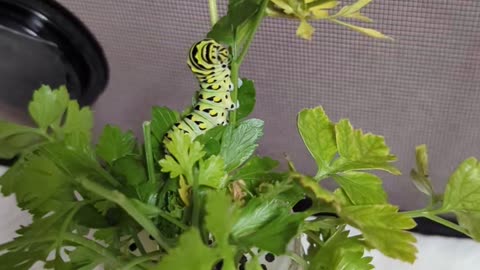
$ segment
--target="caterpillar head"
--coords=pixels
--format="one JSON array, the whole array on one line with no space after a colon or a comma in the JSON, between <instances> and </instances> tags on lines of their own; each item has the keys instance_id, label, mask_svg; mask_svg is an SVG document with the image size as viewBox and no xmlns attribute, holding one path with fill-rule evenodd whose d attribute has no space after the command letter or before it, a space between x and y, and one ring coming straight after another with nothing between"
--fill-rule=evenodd
<instances>
[{"instance_id":1,"label":"caterpillar head","mask_svg":"<svg viewBox=\"0 0 480 270\"><path fill-rule=\"evenodd\" d=\"M229 52L227 48L219 43L212 39L203 39L192 46L190 50L189 65L193 65L197 67L202 66L207 69L211 66L223 65L227 66L230 60L229 57Z\"/></svg>"}]
</instances>

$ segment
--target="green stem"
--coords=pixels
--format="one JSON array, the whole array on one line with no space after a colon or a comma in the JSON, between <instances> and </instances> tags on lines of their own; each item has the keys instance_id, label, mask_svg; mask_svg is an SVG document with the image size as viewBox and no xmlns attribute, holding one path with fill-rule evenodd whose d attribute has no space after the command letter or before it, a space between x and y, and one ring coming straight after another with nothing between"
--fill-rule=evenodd
<instances>
[{"instance_id":1,"label":"green stem","mask_svg":"<svg viewBox=\"0 0 480 270\"><path fill-rule=\"evenodd\" d=\"M215 0L209 0L209 7L210 17L211 25L214 26L218 20L218 14L217 5L217 1Z\"/></svg>"},{"instance_id":2,"label":"green stem","mask_svg":"<svg viewBox=\"0 0 480 270\"><path fill-rule=\"evenodd\" d=\"M155 180L154 159L152 151L152 147L151 128L151 123L147 121L143 123L144 142L145 152L147 167L148 176L148 180L151 184L155 182Z\"/></svg>"},{"instance_id":3,"label":"green stem","mask_svg":"<svg viewBox=\"0 0 480 270\"><path fill-rule=\"evenodd\" d=\"M128 270L135 266L149 261L153 259L162 255L163 253L158 251L157 252L153 252L136 258L131 260L121 268L118 270Z\"/></svg>"},{"instance_id":4,"label":"green stem","mask_svg":"<svg viewBox=\"0 0 480 270\"><path fill-rule=\"evenodd\" d=\"M88 201L78 202L77 204L68 214L63 223L61 227L55 242L56 249L56 253L55 260L57 260L61 259L60 251L61 249L64 238L64 235L67 231L68 226L71 222L77 212L86 204L91 203Z\"/></svg>"},{"instance_id":5,"label":"green stem","mask_svg":"<svg viewBox=\"0 0 480 270\"><path fill-rule=\"evenodd\" d=\"M231 96L233 102L236 103L238 99L238 86L239 70L242 63L247 53L256 33L261 22L264 16L267 5L270 0L263 0L261 4L258 12L253 20L252 28L247 37L244 45L239 55L237 53L236 39L232 50L233 57L234 59L231 64L231 74L232 82L234 86ZM237 114L236 110L231 113L230 120L231 124L235 126L237 119Z\"/></svg>"},{"instance_id":6,"label":"green stem","mask_svg":"<svg viewBox=\"0 0 480 270\"><path fill-rule=\"evenodd\" d=\"M72 242L81 245L84 247L89 249L104 257L106 257L115 261L119 258L113 253L101 245L97 243L96 242L83 237L72 233L65 233L64 236L64 240Z\"/></svg>"},{"instance_id":7,"label":"green stem","mask_svg":"<svg viewBox=\"0 0 480 270\"><path fill-rule=\"evenodd\" d=\"M193 188L192 186L193 192L192 215L192 222L193 226L197 228L201 231L200 224L200 203L199 186L199 182L198 177L193 177Z\"/></svg>"},{"instance_id":8,"label":"green stem","mask_svg":"<svg viewBox=\"0 0 480 270\"><path fill-rule=\"evenodd\" d=\"M304 232L308 237L310 239L315 243L320 246L323 246L324 244L325 243L321 242L318 236L314 234L310 231L305 231L307 232Z\"/></svg>"},{"instance_id":9,"label":"green stem","mask_svg":"<svg viewBox=\"0 0 480 270\"><path fill-rule=\"evenodd\" d=\"M97 183L85 178L76 179L85 189L119 205L122 208L138 223L158 242L159 246L168 252L170 250L170 246L167 242L162 234L153 223L152 221L140 212L137 209L126 196L122 193L116 190L110 190Z\"/></svg>"},{"instance_id":10,"label":"green stem","mask_svg":"<svg viewBox=\"0 0 480 270\"><path fill-rule=\"evenodd\" d=\"M173 217L167 213L166 213L163 211L159 211L158 215L169 222L175 225L184 231L188 230L188 226L187 226Z\"/></svg>"},{"instance_id":11,"label":"green stem","mask_svg":"<svg viewBox=\"0 0 480 270\"><path fill-rule=\"evenodd\" d=\"M442 218L432 214L427 213L424 217L429 219L442 225L457 231L471 238L473 238L472 237L465 229L458 225L454 223Z\"/></svg>"},{"instance_id":12,"label":"green stem","mask_svg":"<svg viewBox=\"0 0 480 270\"><path fill-rule=\"evenodd\" d=\"M411 218L425 217L428 215L436 215L444 213L444 211L440 209L434 210L430 209L432 208L427 207L422 209L409 211L401 212L401 214L405 215Z\"/></svg>"}]
</instances>

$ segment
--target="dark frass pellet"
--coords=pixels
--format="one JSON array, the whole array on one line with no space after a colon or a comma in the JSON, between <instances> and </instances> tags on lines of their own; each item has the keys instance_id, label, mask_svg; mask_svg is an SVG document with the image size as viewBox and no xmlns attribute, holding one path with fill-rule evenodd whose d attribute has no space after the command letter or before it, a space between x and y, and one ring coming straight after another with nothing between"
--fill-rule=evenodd
<instances>
[{"instance_id":1,"label":"dark frass pellet","mask_svg":"<svg viewBox=\"0 0 480 270\"><path fill-rule=\"evenodd\" d=\"M137 245L134 243L133 243L129 245L129 249L132 253L133 252L137 249Z\"/></svg>"},{"instance_id":2,"label":"dark frass pellet","mask_svg":"<svg viewBox=\"0 0 480 270\"><path fill-rule=\"evenodd\" d=\"M275 260L275 256L271 253L267 253L265 256L265 259L266 261L271 263L272 262Z\"/></svg>"}]
</instances>

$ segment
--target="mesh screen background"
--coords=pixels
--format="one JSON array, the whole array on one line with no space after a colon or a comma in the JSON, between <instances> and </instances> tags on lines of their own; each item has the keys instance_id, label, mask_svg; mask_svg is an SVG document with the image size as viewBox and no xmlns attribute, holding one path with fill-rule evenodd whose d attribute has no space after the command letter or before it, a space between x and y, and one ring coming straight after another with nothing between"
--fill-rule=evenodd
<instances>
[{"instance_id":1,"label":"mesh screen background","mask_svg":"<svg viewBox=\"0 0 480 270\"><path fill-rule=\"evenodd\" d=\"M396 178L382 173L391 201L406 209L424 206L424 200L408 179L408 173L414 165L414 147L425 142L430 148L431 176L438 191L442 190L449 176L459 162L470 156L480 157L480 88L480 15L480 1L470 0L387 0L371 3L364 13L375 20L373 27L395 38L395 42L376 41L336 25L324 22L313 23L317 30L312 41L299 40L295 35L297 21L267 19L260 29L241 71L241 75L255 80L257 91L257 105L253 116L265 120L265 136L259 149L260 155L270 155L280 160L287 152L299 170L314 174L315 167L296 130L296 115L302 108L322 105L333 121L337 121L344 117L350 118L354 126L384 136L392 151L399 159L397 165L405 175ZM150 106L163 105L179 110L188 105L197 86L186 64L188 50L191 44L204 37L209 28L207 1L109 0L61 0L60 2L76 13L95 34L105 49L111 68L111 80L108 88L95 104L96 122L95 133L99 133L103 124L112 123L140 133L141 122L150 117ZM224 12L226 2L221 1L219 5Z\"/></svg>"}]
</instances>

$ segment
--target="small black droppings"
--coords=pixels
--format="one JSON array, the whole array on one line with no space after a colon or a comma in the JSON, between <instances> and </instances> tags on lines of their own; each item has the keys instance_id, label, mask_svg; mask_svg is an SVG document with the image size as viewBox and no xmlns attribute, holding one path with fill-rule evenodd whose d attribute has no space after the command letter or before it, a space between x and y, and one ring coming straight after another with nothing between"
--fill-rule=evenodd
<instances>
[{"instance_id":1,"label":"small black droppings","mask_svg":"<svg viewBox=\"0 0 480 270\"><path fill-rule=\"evenodd\" d=\"M137 245L134 243L133 243L129 245L129 250L133 252L137 249Z\"/></svg>"},{"instance_id":2,"label":"small black droppings","mask_svg":"<svg viewBox=\"0 0 480 270\"><path fill-rule=\"evenodd\" d=\"M267 253L265 256L265 259L266 261L271 263L272 262L275 260L275 256L271 253Z\"/></svg>"}]
</instances>

